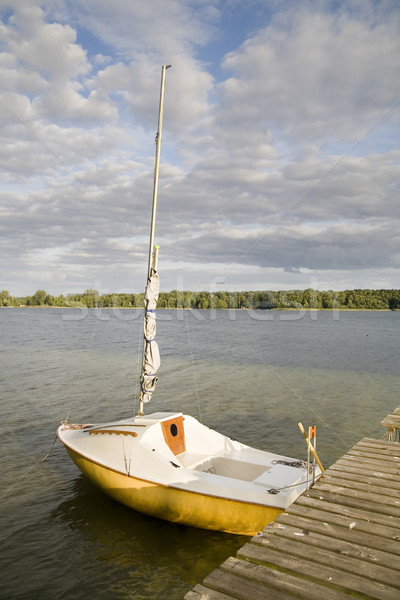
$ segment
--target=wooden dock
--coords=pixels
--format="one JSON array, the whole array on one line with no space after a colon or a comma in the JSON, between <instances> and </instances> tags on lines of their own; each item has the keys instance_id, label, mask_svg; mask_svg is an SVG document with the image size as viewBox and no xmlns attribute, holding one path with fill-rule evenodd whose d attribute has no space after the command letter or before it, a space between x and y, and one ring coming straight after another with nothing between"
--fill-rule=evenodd
<instances>
[{"instance_id":1,"label":"wooden dock","mask_svg":"<svg viewBox=\"0 0 400 600\"><path fill-rule=\"evenodd\" d=\"M391 441L395 441L400 442L400 406L399 406L381 422L381 425L387 429L387 433L384 435L384 439Z\"/></svg>"},{"instance_id":2,"label":"wooden dock","mask_svg":"<svg viewBox=\"0 0 400 600\"><path fill-rule=\"evenodd\" d=\"M273 522L241 548L235 557L231 557L205 578L203 582L185 595L185 600L280 600L296 598L311 600L373 599L400 600L400 444L393 441L364 438L326 471L321 479ZM381 423L398 437L400 407Z\"/></svg>"}]
</instances>

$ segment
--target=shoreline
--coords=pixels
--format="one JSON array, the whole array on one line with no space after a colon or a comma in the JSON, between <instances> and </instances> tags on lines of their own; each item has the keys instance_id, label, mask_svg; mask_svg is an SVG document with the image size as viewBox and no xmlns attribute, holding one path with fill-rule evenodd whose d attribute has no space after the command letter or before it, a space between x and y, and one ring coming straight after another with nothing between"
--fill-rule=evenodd
<instances>
[{"instance_id":1,"label":"shoreline","mask_svg":"<svg viewBox=\"0 0 400 600\"><path fill-rule=\"evenodd\" d=\"M156 311L171 310L206 311L245 311L274 312L282 311L309 312L333 312L337 311L346 312L398 312L398 309L383 308L381 309L355 308L340 307L328 308L306 308L302 307L296 308L292 307L264 309L260 308L207 308L169 307L158 307ZM0 309L46 309L83 310L136 310L143 311L145 307L121 307L117 306L111 307L64 306L42 305L20 305L18 306L0 306Z\"/></svg>"}]
</instances>

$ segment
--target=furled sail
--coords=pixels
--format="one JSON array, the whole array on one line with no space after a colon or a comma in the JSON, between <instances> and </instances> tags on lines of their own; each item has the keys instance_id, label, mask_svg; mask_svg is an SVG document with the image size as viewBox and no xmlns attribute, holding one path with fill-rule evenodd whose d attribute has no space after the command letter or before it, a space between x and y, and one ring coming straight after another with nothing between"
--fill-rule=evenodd
<instances>
[{"instance_id":1,"label":"furled sail","mask_svg":"<svg viewBox=\"0 0 400 600\"><path fill-rule=\"evenodd\" d=\"M142 402L146 403L150 401L158 380L156 374L160 366L160 357L158 345L155 339L156 333L156 310L159 293L159 278L157 270L158 256L158 246L154 246L154 250L152 254L152 260L150 272L145 292L144 301L145 308L144 325L144 344L143 363L141 381L141 398Z\"/></svg>"}]
</instances>

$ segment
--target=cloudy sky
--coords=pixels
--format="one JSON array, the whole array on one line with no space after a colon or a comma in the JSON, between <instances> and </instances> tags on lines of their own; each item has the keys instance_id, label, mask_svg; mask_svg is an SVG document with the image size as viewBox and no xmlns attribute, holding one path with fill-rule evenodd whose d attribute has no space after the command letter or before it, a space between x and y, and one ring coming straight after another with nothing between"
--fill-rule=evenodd
<instances>
[{"instance_id":1,"label":"cloudy sky","mask_svg":"<svg viewBox=\"0 0 400 600\"><path fill-rule=\"evenodd\" d=\"M167 75L157 231L162 289L216 290L398 288L400 284L399 132L400 114L400 9L398 0L167 0L0 0L0 169L0 287L15 295L33 294L39 288L55 295L95 288L102 292L142 292L145 282L161 64L172 64Z\"/></svg>"}]
</instances>

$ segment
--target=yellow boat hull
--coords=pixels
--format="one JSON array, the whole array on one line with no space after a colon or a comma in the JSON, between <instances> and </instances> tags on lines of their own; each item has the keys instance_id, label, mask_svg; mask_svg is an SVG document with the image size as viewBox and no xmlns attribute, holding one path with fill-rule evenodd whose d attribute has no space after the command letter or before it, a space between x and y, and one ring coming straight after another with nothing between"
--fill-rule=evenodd
<instances>
[{"instance_id":1,"label":"yellow boat hull","mask_svg":"<svg viewBox=\"0 0 400 600\"><path fill-rule=\"evenodd\" d=\"M77 467L97 486L117 501L135 510L148 515L172 522L194 527L231 533L251 536L256 534L277 517L283 510L258 504L234 500L193 492L151 482L109 469L79 454L67 446L68 452Z\"/></svg>"}]
</instances>

